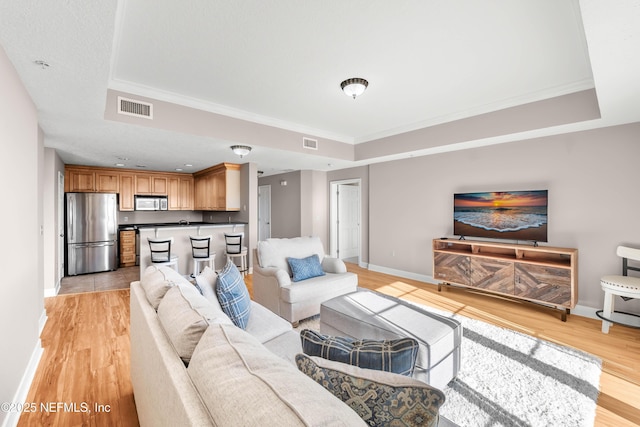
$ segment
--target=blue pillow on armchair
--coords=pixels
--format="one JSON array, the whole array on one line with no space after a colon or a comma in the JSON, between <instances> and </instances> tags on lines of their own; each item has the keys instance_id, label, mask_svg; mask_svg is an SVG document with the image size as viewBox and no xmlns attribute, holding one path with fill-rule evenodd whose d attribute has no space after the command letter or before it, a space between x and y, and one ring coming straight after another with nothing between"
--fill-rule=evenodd
<instances>
[{"instance_id":1,"label":"blue pillow on armchair","mask_svg":"<svg viewBox=\"0 0 640 427\"><path fill-rule=\"evenodd\" d=\"M325 273L322 268L318 255L315 254L308 257L299 259L297 258L288 257L287 260L293 275L292 281L296 282L310 278L325 275Z\"/></svg>"}]
</instances>

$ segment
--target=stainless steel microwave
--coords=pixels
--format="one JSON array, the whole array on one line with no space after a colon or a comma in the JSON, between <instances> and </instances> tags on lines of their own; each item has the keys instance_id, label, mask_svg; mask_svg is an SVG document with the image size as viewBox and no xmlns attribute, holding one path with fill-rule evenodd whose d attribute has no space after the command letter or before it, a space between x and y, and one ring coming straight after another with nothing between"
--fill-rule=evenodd
<instances>
[{"instance_id":1,"label":"stainless steel microwave","mask_svg":"<svg viewBox=\"0 0 640 427\"><path fill-rule=\"evenodd\" d=\"M168 201L167 196L151 196L135 195L135 211L161 211L168 210Z\"/></svg>"}]
</instances>

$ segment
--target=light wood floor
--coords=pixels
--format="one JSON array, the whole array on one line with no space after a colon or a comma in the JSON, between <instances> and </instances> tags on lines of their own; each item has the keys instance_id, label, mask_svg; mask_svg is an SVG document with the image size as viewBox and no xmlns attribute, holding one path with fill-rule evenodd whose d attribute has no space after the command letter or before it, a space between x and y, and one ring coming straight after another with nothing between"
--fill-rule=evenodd
<instances>
[{"instance_id":1,"label":"light wood floor","mask_svg":"<svg viewBox=\"0 0 640 427\"><path fill-rule=\"evenodd\" d=\"M63 295L45 299L48 320L41 337L44 352L28 396L28 402L40 403L53 402L75 403L80 413L71 411L23 413L19 426L138 426L129 374L129 289L114 290ZM608 335L600 333L601 321L570 315L567 322L561 322L557 311L530 304L509 301L452 288L445 288L440 294L435 286L370 271L348 264L349 270L358 273L360 286L471 317L595 354L603 359L603 370L595 426L640 426L640 330L613 325ZM96 404L104 406L109 412L94 412ZM81 403L86 403L92 413L81 412ZM247 276L246 281L251 293L251 276ZM113 283L114 288L125 287L122 283Z\"/></svg>"}]
</instances>

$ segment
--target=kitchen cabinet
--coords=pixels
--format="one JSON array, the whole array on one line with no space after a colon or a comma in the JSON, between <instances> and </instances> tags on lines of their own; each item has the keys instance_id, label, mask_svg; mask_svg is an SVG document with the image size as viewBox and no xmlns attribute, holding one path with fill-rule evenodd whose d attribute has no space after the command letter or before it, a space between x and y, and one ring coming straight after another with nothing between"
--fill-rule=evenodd
<instances>
[{"instance_id":1,"label":"kitchen cabinet","mask_svg":"<svg viewBox=\"0 0 640 427\"><path fill-rule=\"evenodd\" d=\"M134 211L134 195L135 179L135 175L131 173L120 173L119 192L119 211Z\"/></svg>"},{"instance_id":2,"label":"kitchen cabinet","mask_svg":"<svg viewBox=\"0 0 640 427\"><path fill-rule=\"evenodd\" d=\"M577 279L577 249L567 248L545 247L500 243L473 241L452 241L445 239L434 239L433 244L433 277L442 284L452 284L501 295L511 298L539 303L562 310L562 319L566 321L566 315L577 303L578 298Z\"/></svg>"},{"instance_id":3,"label":"kitchen cabinet","mask_svg":"<svg viewBox=\"0 0 640 427\"><path fill-rule=\"evenodd\" d=\"M240 210L240 164L222 163L194 174L167 172L142 172L138 170L69 165L65 166L65 192L103 192L119 194L119 211L134 211L134 201L135 195L159 195L168 196L169 210L191 210L236 211Z\"/></svg>"},{"instance_id":4,"label":"kitchen cabinet","mask_svg":"<svg viewBox=\"0 0 640 427\"><path fill-rule=\"evenodd\" d=\"M194 174L195 200L195 210L222 211L240 211L240 165L227 163L223 163Z\"/></svg>"},{"instance_id":5,"label":"kitchen cabinet","mask_svg":"<svg viewBox=\"0 0 640 427\"><path fill-rule=\"evenodd\" d=\"M119 176L117 172L106 170L95 169L83 167L75 167L65 167L65 192L95 192L118 193L119 189Z\"/></svg>"},{"instance_id":6,"label":"kitchen cabinet","mask_svg":"<svg viewBox=\"0 0 640 427\"><path fill-rule=\"evenodd\" d=\"M194 210L194 180L191 176L185 177L180 177L177 176L168 178L168 210Z\"/></svg>"},{"instance_id":7,"label":"kitchen cabinet","mask_svg":"<svg viewBox=\"0 0 640 427\"><path fill-rule=\"evenodd\" d=\"M97 192L119 193L119 174L110 172L95 172L95 187Z\"/></svg>"},{"instance_id":8,"label":"kitchen cabinet","mask_svg":"<svg viewBox=\"0 0 640 427\"><path fill-rule=\"evenodd\" d=\"M120 267L125 267L134 266L136 261L135 240L135 230L121 230L120 233Z\"/></svg>"},{"instance_id":9,"label":"kitchen cabinet","mask_svg":"<svg viewBox=\"0 0 640 427\"><path fill-rule=\"evenodd\" d=\"M168 195L168 177L165 175L159 175L148 173L143 174L136 174L135 185L135 195Z\"/></svg>"}]
</instances>

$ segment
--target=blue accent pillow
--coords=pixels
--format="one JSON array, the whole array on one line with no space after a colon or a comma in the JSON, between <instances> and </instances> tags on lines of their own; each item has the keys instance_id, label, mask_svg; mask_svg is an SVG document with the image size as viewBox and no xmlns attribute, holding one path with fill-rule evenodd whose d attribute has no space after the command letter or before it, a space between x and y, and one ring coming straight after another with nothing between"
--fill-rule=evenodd
<instances>
[{"instance_id":1,"label":"blue accent pillow","mask_svg":"<svg viewBox=\"0 0 640 427\"><path fill-rule=\"evenodd\" d=\"M344 337L335 337L321 334L313 330L305 329L300 332L303 352L310 356L317 356L325 359L344 363L362 368L391 372L408 376L413 374L420 344L414 339L409 337L389 340L355 339Z\"/></svg>"},{"instance_id":2,"label":"blue accent pillow","mask_svg":"<svg viewBox=\"0 0 640 427\"><path fill-rule=\"evenodd\" d=\"M287 260L293 275L292 281L296 282L310 278L325 275L325 273L322 269L318 255L316 254L301 259L288 257Z\"/></svg>"},{"instance_id":3,"label":"blue accent pillow","mask_svg":"<svg viewBox=\"0 0 640 427\"><path fill-rule=\"evenodd\" d=\"M234 262L228 261L223 270L219 273L216 288L216 294L221 307L224 312L232 321L238 327L245 329L248 323L250 313L251 303L250 297L245 283Z\"/></svg>"}]
</instances>

